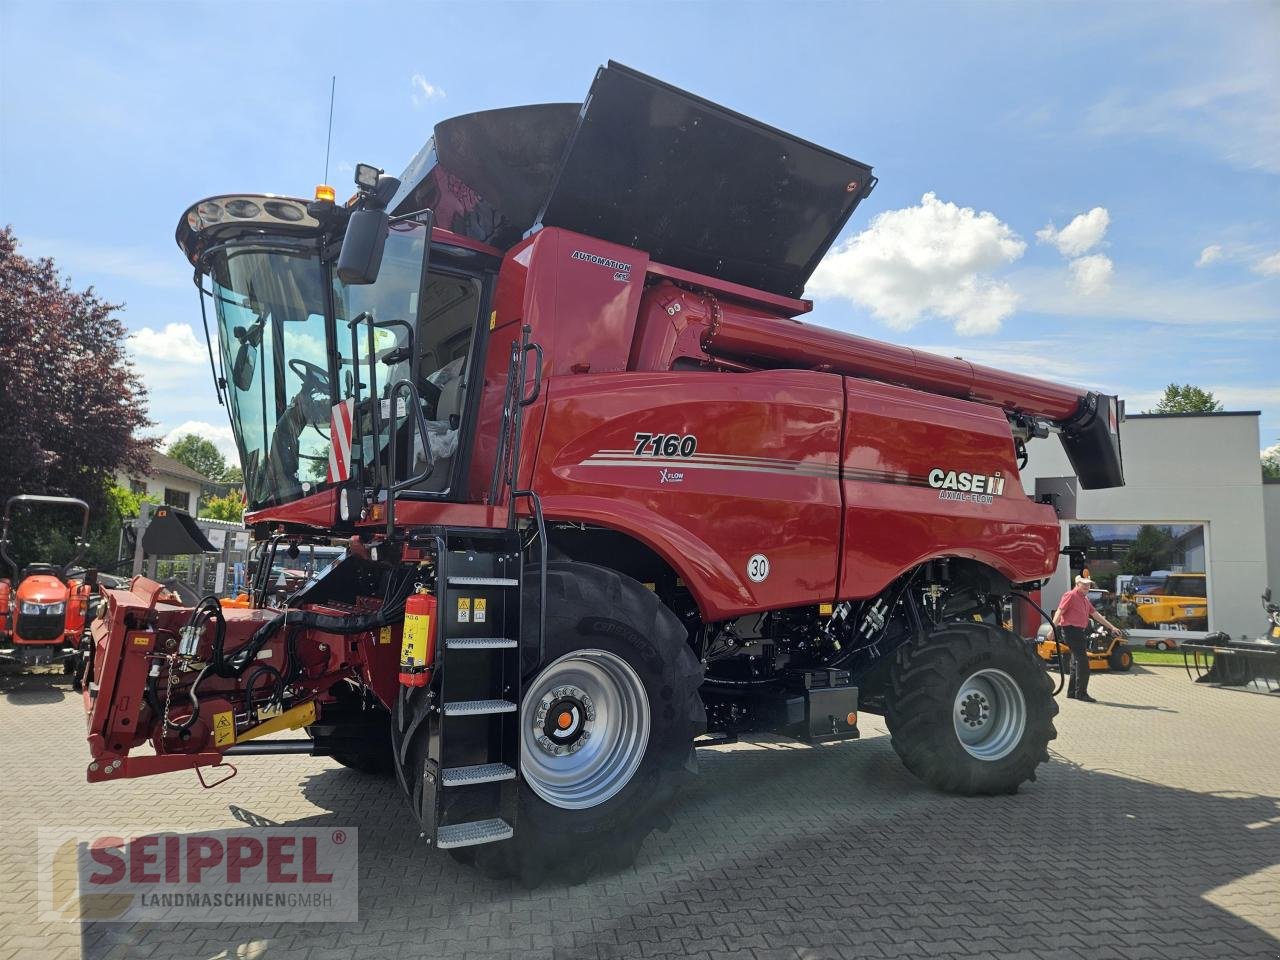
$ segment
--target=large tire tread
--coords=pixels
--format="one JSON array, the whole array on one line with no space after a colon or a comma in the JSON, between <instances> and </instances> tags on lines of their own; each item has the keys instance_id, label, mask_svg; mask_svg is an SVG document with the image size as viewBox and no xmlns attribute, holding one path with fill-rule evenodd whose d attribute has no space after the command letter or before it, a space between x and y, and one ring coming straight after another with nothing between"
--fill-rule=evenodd
<instances>
[{"instance_id":1,"label":"large tire tread","mask_svg":"<svg viewBox=\"0 0 1280 960\"><path fill-rule=\"evenodd\" d=\"M956 622L940 625L927 636L904 644L896 653L885 703L885 716L894 749L910 772L937 790L968 796L1015 793L1022 782L1033 781L1038 765L1049 760L1048 743L1056 737L1053 719L1059 709L1052 695L1053 684L1042 667L1031 645L1010 633L982 623ZM951 714L958 685L975 670L994 666L1010 674L1022 689L1027 708L1027 725L1021 741L1012 753L997 761L979 760L967 754L955 733Z\"/></svg>"}]
</instances>

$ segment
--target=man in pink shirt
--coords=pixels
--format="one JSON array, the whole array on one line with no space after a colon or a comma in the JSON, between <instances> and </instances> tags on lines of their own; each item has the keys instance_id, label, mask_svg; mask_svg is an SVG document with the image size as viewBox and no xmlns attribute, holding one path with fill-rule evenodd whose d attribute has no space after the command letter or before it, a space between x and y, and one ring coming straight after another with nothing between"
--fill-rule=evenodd
<instances>
[{"instance_id":1,"label":"man in pink shirt","mask_svg":"<svg viewBox=\"0 0 1280 960\"><path fill-rule=\"evenodd\" d=\"M1053 617L1053 623L1058 626L1063 640L1071 652L1070 676L1067 697L1091 703L1098 702L1087 693L1090 670L1087 653L1087 626L1092 619L1106 626L1113 633L1120 632L1096 610L1088 597L1088 592L1094 585L1093 581L1083 576L1076 576L1073 589L1064 594Z\"/></svg>"}]
</instances>

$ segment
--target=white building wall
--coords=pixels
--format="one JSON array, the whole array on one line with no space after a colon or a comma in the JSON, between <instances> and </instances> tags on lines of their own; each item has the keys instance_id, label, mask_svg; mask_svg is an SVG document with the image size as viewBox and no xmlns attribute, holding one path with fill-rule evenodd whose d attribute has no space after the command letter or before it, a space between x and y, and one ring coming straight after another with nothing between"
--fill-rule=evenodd
<instances>
[{"instance_id":1,"label":"white building wall","mask_svg":"<svg viewBox=\"0 0 1280 960\"><path fill-rule=\"evenodd\" d=\"M116 476L116 483L129 490L134 482L145 483L145 493L161 502L165 502L165 493L166 489L188 492L190 498L189 505L192 516L196 513L201 491L201 484L191 480L163 475L158 473L147 477L129 477L121 473Z\"/></svg>"},{"instance_id":2,"label":"white building wall","mask_svg":"<svg viewBox=\"0 0 1280 960\"><path fill-rule=\"evenodd\" d=\"M1142 417L1127 420L1121 427L1126 486L1110 490L1079 491L1076 515L1080 522L1201 523L1205 524L1210 631L1223 630L1233 635L1255 634L1259 628L1259 596L1267 582L1268 550L1259 457L1258 415L1208 415L1204 416ZM1030 462L1023 474L1023 486L1033 492L1036 477L1067 476L1072 472L1058 441L1054 438L1030 443ZM1047 599L1055 603L1068 584L1069 570L1066 557L1044 592ZM1280 526L1280 497L1276 497L1276 524ZM1277 559L1272 559L1272 570L1280 570Z\"/></svg>"},{"instance_id":3,"label":"white building wall","mask_svg":"<svg viewBox=\"0 0 1280 960\"><path fill-rule=\"evenodd\" d=\"M1280 483L1273 482L1263 484L1264 520L1268 575L1267 584L1272 588L1273 594L1280 596Z\"/></svg>"}]
</instances>

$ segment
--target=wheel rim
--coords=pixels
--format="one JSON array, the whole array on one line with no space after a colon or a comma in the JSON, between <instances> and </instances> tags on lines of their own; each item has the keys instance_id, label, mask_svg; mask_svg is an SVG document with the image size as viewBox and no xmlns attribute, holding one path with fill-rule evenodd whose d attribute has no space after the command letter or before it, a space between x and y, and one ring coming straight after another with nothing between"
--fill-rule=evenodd
<instances>
[{"instance_id":1,"label":"wheel rim","mask_svg":"<svg viewBox=\"0 0 1280 960\"><path fill-rule=\"evenodd\" d=\"M971 756L984 761L998 761L1013 752L1025 732L1027 717L1026 701L1021 689L1010 675L998 669L984 669L974 673L963 682L956 697L953 712L954 728L960 743Z\"/></svg>"},{"instance_id":2,"label":"wheel rim","mask_svg":"<svg viewBox=\"0 0 1280 960\"><path fill-rule=\"evenodd\" d=\"M563 809L583 809L599 805L617 794L632 778L643 758L650 734L650 709L644 686L634 669L618 656L605 650L585 649L563 656L546 667L526 690L521 709L521 767L526 784L543 800Z\"/></svg>"}]
</instances>

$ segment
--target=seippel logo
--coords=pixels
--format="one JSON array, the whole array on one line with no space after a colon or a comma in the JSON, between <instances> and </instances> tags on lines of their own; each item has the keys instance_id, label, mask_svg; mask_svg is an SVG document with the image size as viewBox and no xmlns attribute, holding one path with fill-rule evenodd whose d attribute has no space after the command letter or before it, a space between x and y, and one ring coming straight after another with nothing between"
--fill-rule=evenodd
<instances>
[{"instance_id":1,"label":"seippel logo","mask_svg":"<svg viewBox=\"0 0 1280 960\"><path fill-rule=\"evenodd\" d=\"M967 472L948 471L941 468L933 468L928 475L928 482L931 487L943 490L951 490L979 494L1002 495L1005 479L1001 474L990 475L974 474Z\"/></svg>"}]
</instances>

